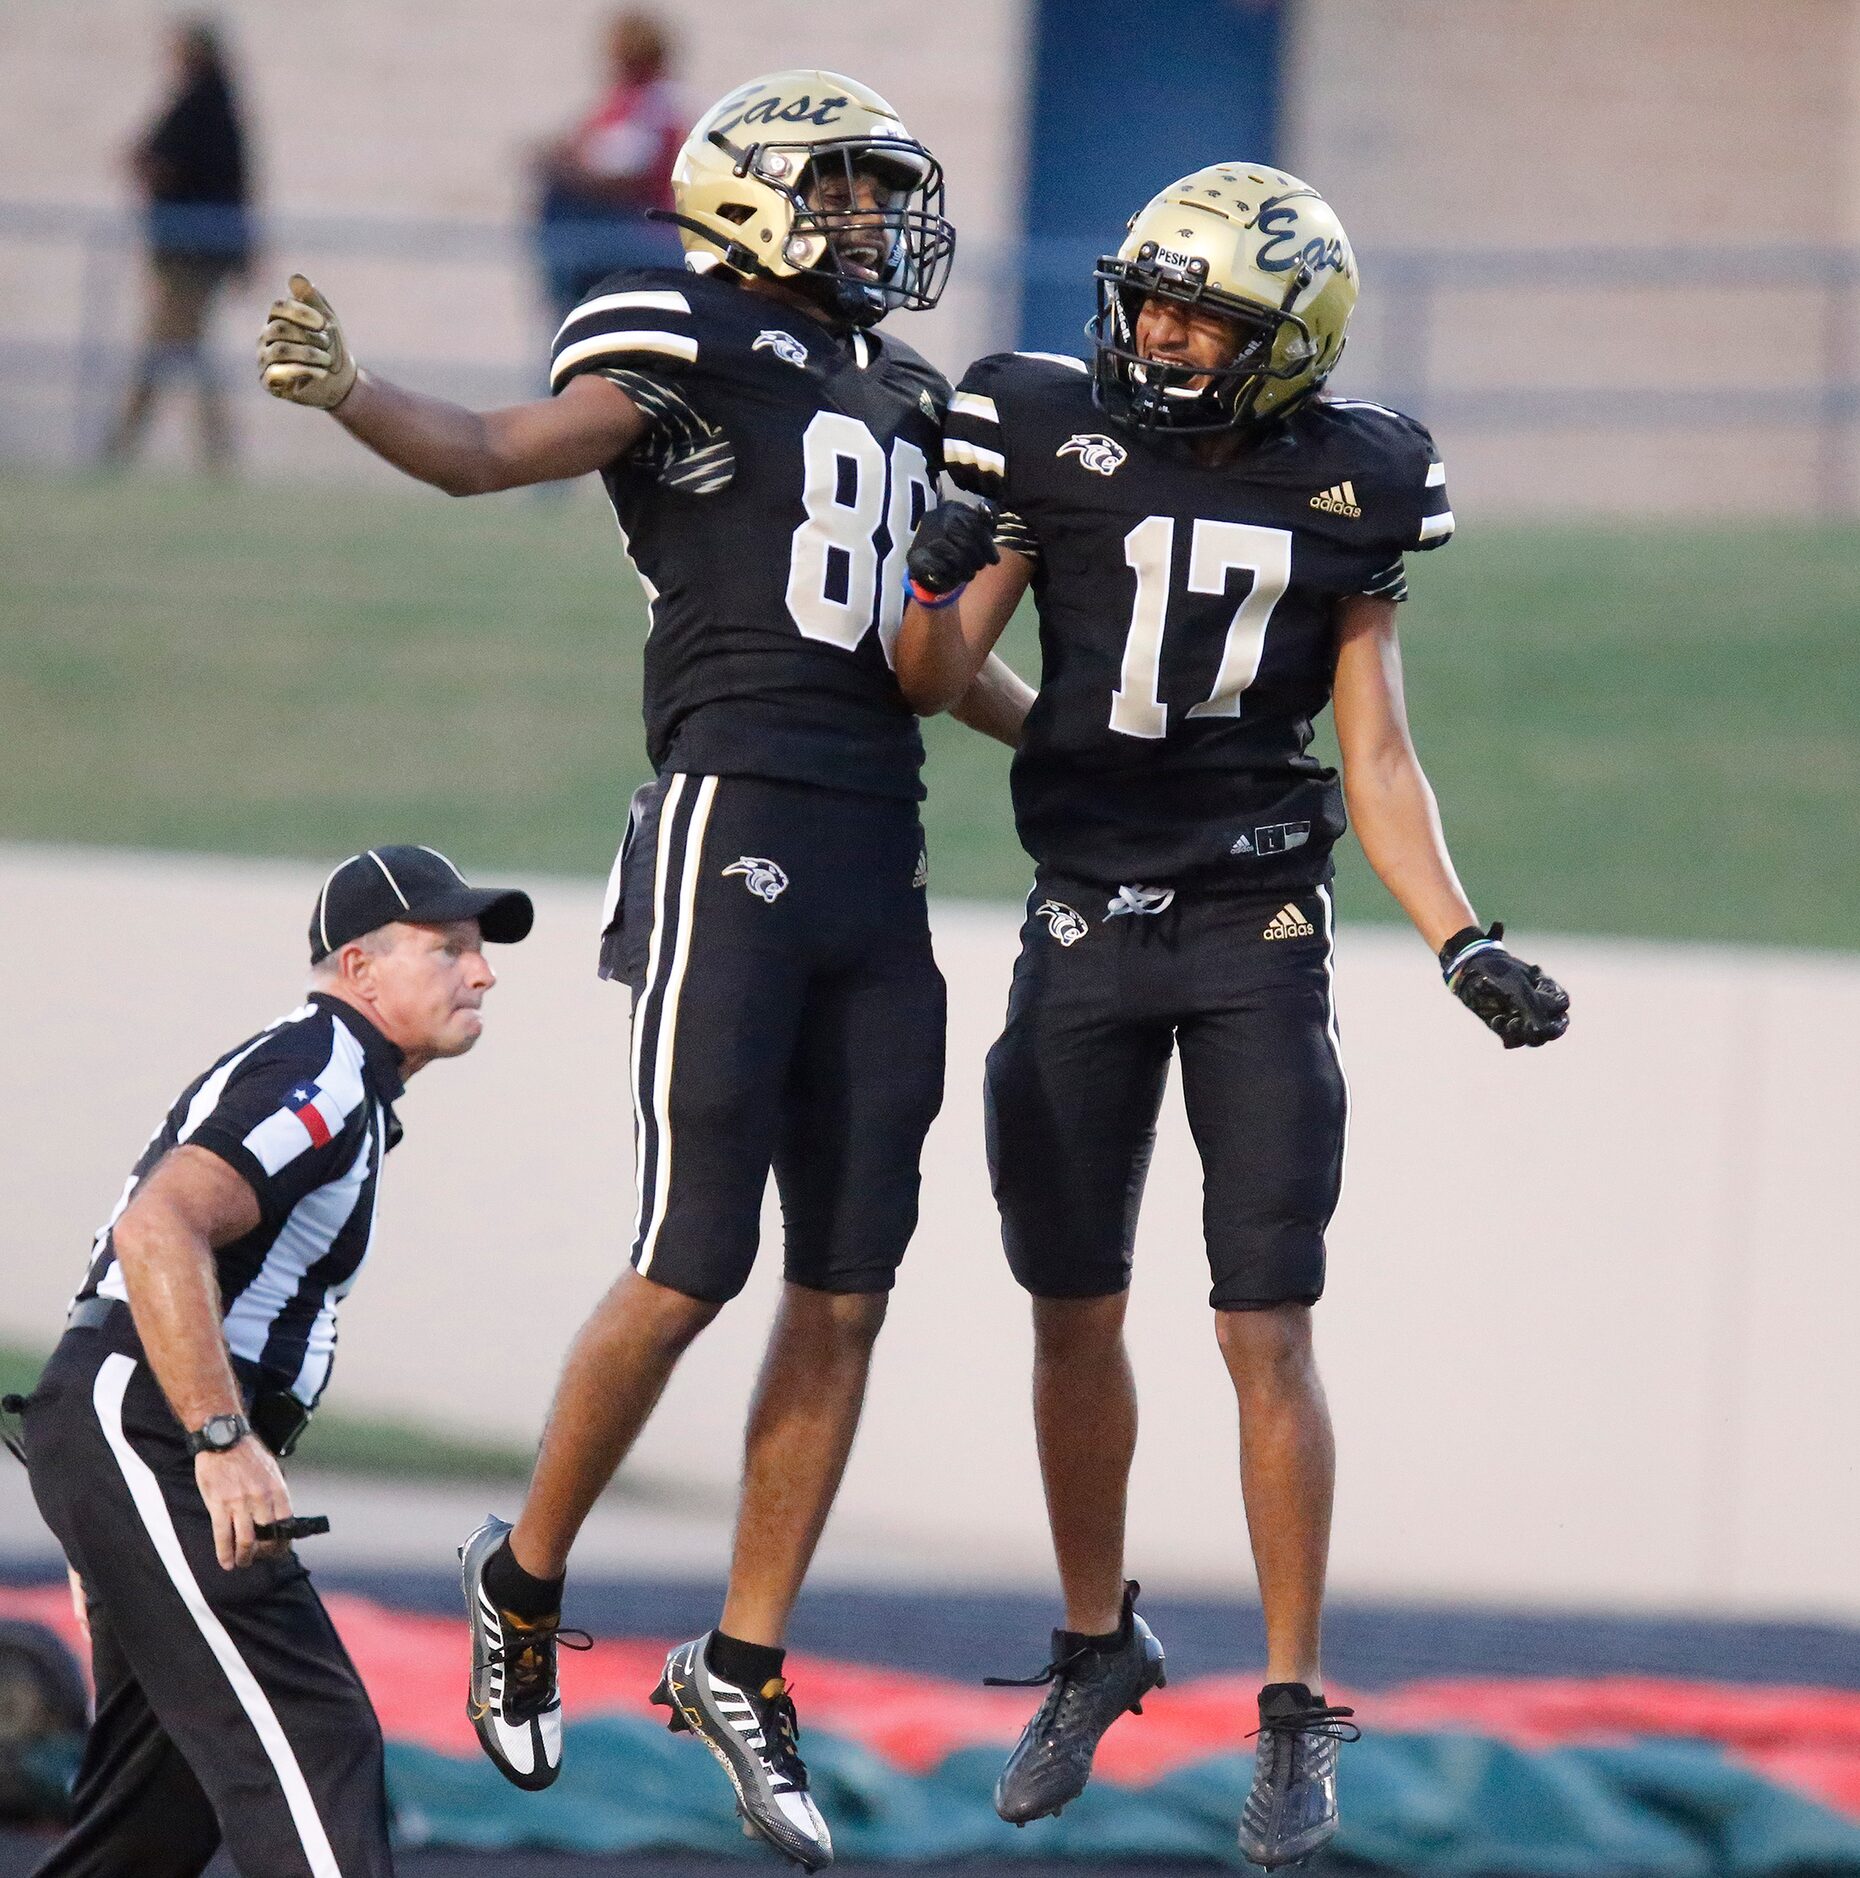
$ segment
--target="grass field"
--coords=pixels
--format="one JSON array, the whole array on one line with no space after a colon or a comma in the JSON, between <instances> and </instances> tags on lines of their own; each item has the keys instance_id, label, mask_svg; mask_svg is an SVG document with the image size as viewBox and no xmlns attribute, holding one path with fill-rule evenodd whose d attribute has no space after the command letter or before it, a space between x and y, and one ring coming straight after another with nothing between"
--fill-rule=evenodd
<instances>
[{"instance_id":1,"label":"grass field","mask_svg":"<svg viewBox=\"0 0 1860 1878\"><path fill-rule=\"evenodd\" d=\"M642 601L594 491L454 503L417 491L214 487L174 480L62 481L0 479L0 837L332 857L379 839L432 841L473 867L604 873L644 760L637 712ZM1404 621L1411 711L1462 870L1480 907L1528 928L1852 947L1860 936L1860 529L1822 525L1499 529L1463 515L1463 539L1447 554L1416 558ZM1027 882L1005 803L1006 754L943 720L929 727L933 883L939 892L1013 899ZM1345 916L1396 916L1353 851L1345 860ZM1024 671L1034 666L1023 621L1008 649Z\"/></svg>"}]
</instances>

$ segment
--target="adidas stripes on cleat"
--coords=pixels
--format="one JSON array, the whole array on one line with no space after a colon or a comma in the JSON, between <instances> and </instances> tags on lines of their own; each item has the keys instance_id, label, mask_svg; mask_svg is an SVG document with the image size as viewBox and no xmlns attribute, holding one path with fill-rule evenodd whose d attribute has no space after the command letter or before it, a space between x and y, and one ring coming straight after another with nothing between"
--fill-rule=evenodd
<instances>
[{"instance_id":1,"label":"adidas stripes on cleat","mask_svg":"<svg viewBox=\"0 0 1860 1878\"><path fill-rule=\"evenodd\" d=\"M1008 1761L995 1787L994 1804L999 1817L1017 1826L1056 1813L1082 1793L1089 1780L1096 1747L1113 1722L1126 1712L1140 1713L1143 1695L1166 1684L1165 1658L1159 1642L1133 1608L1139 1585L1127 1582L1118 1639L1110 1645L1087 1643L1064 1631L1053 1632L1053 1659L1039 1675L1025 1679L987 1678L989 1686L1051 1686Z\"/></svg>"},{"instance_id":2,"label":"adidas stripes on cleat","mask_svg":"<svg viewBox=\"0 0 1860 1878\"><path fill-rule=\"evenodd\" d=\"M512 1530L508 1523L492 1516L479 1527L460 1550L461 1580L470 1624L471 1660L467 1712L487 1756L508 1780L529 1792L548 1787L558 1777L562 1756L562 1722L556 1670L557 1645L586 1650L593 1642L583 1631L562 1631L556 1614L529 1623L497 1607L483 1584L484 1566Z\"/></svg>"},{"instance_id":3,"label":"adidas stripes on cleat","mask_svg":"<svg viewBox=\"0 0 1860 1878\"><path fill-rule=\"evenodd\" d=\"M787 1685L777 1677L758 1690L743 1689L711 1671L705 1658L711 1632L672 1651L651 1701L672 1711L669 1728L693 1733L722 1765L733 1786L744 1827L811 1873L833 1863L830 1832L808 1792L808 1774L797 1748L798 1723Z\"/></svg>"},{"instance_id":4,"label":"adidas stripes on cleat","mask_svg":"<svg viewBox=\"0 0 1860 1878\"><path fill-rule=\"evenodd\" d=\"M1349 1708L1327 1706L1303 1684L1270 1684L1260 1693L1255 1775L1239 1827L1239 1846L1245 1858L1266 1869L1297 1863L1325 1846L1337 1833L1336 1767L1338 1743L1359 1739Z\"/></svg>"}]
</instances>

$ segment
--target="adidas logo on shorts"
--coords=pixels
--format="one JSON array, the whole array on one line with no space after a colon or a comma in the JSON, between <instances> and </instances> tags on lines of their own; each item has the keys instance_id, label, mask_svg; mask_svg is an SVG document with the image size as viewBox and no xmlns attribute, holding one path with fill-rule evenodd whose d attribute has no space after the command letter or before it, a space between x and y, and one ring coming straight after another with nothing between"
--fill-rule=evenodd
<instances>
[{"instance_id":1,"label":"adidas logo on shorts","mask_svg":"<svg viewBox=\"0 0 1860 1878\"><path fill-rule=\"evenodd\" d=\"M1274 915L1262 934L1262 938L1267 941L1312 936L1316 930L1294 904L1288 903Z\"/></svg>"}]
</instances>

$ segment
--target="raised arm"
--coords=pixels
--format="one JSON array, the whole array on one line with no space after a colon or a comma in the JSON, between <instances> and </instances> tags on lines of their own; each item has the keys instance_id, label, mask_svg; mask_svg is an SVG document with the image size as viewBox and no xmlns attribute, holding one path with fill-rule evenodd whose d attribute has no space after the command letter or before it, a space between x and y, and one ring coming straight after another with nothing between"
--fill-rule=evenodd
<instances>
[{"instance_id":1,"label":"raised arm","mask_svg":"<svg viewBox=\"0 0 1860 1878\"><path fill-rule=\"evenodd\" d=\"M1394 601L1358 595L1340 601L1333 704L1350 818L1371 865L1440 960L1447 986L1511 1048L1551 1042L1567 1029L1569 999L1556 982L1504 949L1502 924L1482 932L1449 856L1435 798L1412 744L1406 713Z\"/></svg>"},{"instance_id":2,"label":"raised arm","mask_svg":"<svg viewBox=\"0 0 1860 1878\"><path fill-rule=\"evenodd\" d=\"M182 1428L196 1430L214 1416L243 1414L244 1405L223 1336L221 1298L213 1252L255 1230L262 1215L254 1189L229 1164L204 1148L183 1144L166 1157L144 1180L113 1229L112 1239L141 1345L161 1389ZM292 1513L289 1492L273 1455L249 1434L231 1449L196 1456L195 1479L212 1519L217 1556L223 1569L245 1566L272 1549L255 1542L254 1524L285 1519Z\"/></svg>"},{"instance_id":3,"label":"raised arm","mask_svg":"<svg viewBox=\"0 0 1860 1878\"><path fill-rule=\"evenodd\" d=\"M603 468L631 450L647 432L651 421L619 386L592 372L573 379L558 397L482 412L409 391L358 368L333 310L306 278L293 275L289 298L274 303L257 351L261 377L267 391L283 400L326 410L355 438L395 467L452 495L471 495L575 477Z\"/></svg>"},{"instance_id":4,"label":"raised arm","mask_svg":"<svg viewBox=\"0 0 1860 1878\"><path fill-rule=\"evenodd\" d=\"M994 511L985 505L946 500L923 519L908 554L909 588L903 620L893 654L900 688L912 709L925 716L951 709L966 699L1027 588L1033 567L1023 554L998 548L993 539ZM996 672L1014 676L998 661L992 661Z\"/></svg>"}]
</instances>

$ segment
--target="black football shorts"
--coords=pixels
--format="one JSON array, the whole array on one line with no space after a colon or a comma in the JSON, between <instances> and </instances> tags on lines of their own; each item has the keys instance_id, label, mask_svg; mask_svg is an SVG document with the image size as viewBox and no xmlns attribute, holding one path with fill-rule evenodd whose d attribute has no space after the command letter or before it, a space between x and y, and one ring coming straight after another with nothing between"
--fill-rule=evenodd
<instances>
[{"instance_id":1,"label":"black football shorts","mask_svg":"<svg viewBox=\"0 0 1860 1878\"><path fill-rule=\"evenodd\" d=\"M942 1102L946 990L931 949L926 903L924 836L913 803L755 778L669 773L638 792L609 889L600 971L631 986L637 1202L632 1261L641 1274L698 1299L726 1301L745 1285L757 1251L762 1197L772 1167L783 1209L786 1278L824 1292L886 1291L917 1223L922 1142Z\"/></svg>"},{"instance_id":2,"label":"black football shorts","mask_svg":"<svg viewBox=\"0 0 1860 1878\"><path fill-rule=\"evenodd\" d=\"M986 1087L990 1167L1010 1265L1018 1281L1037 1297L1110 1296L1127 1288L1137 1219L1171 1054L1179 1050L1186 1112L1204 1170L1204 1230L1215 1309L1243 1310L1318 1299L1325 1283L1325 1231L1340 1194L1348 1107L1332 988L1333 912L1327 885L1275 896L1179 896L1141 887L1113 891L1043 876L1030 897L1004 1032L988 1055Z\"/></svg>"}]
</instances>

